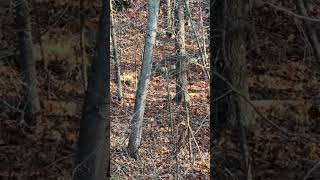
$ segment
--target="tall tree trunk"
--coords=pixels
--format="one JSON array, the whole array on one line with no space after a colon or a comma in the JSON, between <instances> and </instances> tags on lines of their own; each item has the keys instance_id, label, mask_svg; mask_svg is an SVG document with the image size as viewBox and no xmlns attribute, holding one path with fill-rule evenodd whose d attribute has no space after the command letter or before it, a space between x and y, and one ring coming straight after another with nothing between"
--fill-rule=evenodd
<instances>
[{"instance_id":1,"label":"tall tree trunk","mask_svg":"<svg viewBox=\"0 0 320 180\"><path fill-rule=\"evenodd\" d=\"M111 26L111 34L113 50L114 60L116 64L116 80L117 88L116 95L118 99L119 102L123 101L122 100L122 92L121 77L120 60L118 54L117 42L115 29L114 28L114 21L112 9L112 3L110 0L110 6Z\"/></svg>"},{"instance_id":2,"label":"tall tree trunk","mask_svg":"<svg viewBox=\"0 0 320 180\"><path fill-rule=\"evenodd\" d=\"M92 72L89 78L85 101L80 124L79 149L77 160L78 165L75 170L75 174L74 179L79 180L104 180L106 175L105 169L109 170L110 159L109 150L110 138L109 131L106 132L106 128L110 130L109 111L110 99L109 95L110 91L109 83L110 77L110 61L106 54L109 54L110 50L106 43L108 42L110 35L110 30L108 26L110 23L110 17L108 17L110 8L109 6L109 2L102 0L102 10L100 20L96 45L96 52L94 60L92 64ZM106 163L108 167L104 167Z\"/></svg>"},{"instance_id":3,"label":"tall tree trunk","mask_svg":"<svg viewBox=\"0 0 320 180\"><path fill-rule=\"evenodd\" d=\"M246 169L245 180L251 180L252 178L251 165L248 146L247 145L247 132L253 127L254 123L253 113L249 104L241 97L234 93L230 95L230 86L224 81L226 80L232 85L234 89L238 90L241 95L247 99L249 99L246 64L246 53L247 39L249 35L250 25L248 22L249 8L251 7L250 0L217 0L213 5L213 12L212 16L213 22L213 27L210 28L214 30L212 38L214 43L211 47L213 54L212 61L214 64L214 69L218 74L213 73L211 82L212 88L212 93L211 107L213 107L213 115L211 121L211 125L213 130L211 133L211 138L219 138L221 134L221 131L228 127L231 129L236 129L239 133L239 142L240 142ZM211 154L211 161L214 161L214 155ZM219 74L225 78L224 79L220 78ZM218 177L218 179L223 179L225 178ZM213 147L211 143L211 148ZM213 150L211 149L212 154Z\"/></svg>"},{"instance_id":4,"label":"tall tree trunk","mask_svg":"<svg viewBox=\"0 0 320 180\"><path fill-rule=\"evenodd\" d=\"M138 87L136 92L133 118L131 122L131 132L128 145L128 152L130 156L135 158L137 154L137 151L139 147L141 142L142 128L143 119L148 86L150 78L151 72L151 68L153 48L155 42L157 26L159 7L160 0L149 0L149 7L147 27L147 33L145 39L145 44L143 58L142 67L138 83Z\"/></svg>"},{"instance_id":5,"label":"tall tree trunk","mask_svg":"<svg viewBox=\"0 0 320 180\"><path fill-rule=\"evenodd\" d=\"M218 178L220 174L215 171L213 171L218 169L213 166L216 157L213 152L214 148L213 140L219 138L222 130L226 127L227 121L228 99L229 101L228 95L225 94L229 88L225 82L214 73L212 73L214 71L222 75L226 76L225 59L224 47L225 33L225 12L226 4L225 0L217 0L210 7L213 13L210 14L210 19L212 19L210 26L211 31L210 50L212 52L211 61L211 66L213 70L210 76L212 77L210 83L210 93L211 97L210 106L213 112L210 118L210 125L211 129L210 136L210 160L211 177ZM214 176L215 172L216 172L216 176Z\"/></svg>"},{"instance_id":6,"label":"tall tree trunk","mask_svg":"<svg viewBox=\"0 0 320 180\"><path fill-rule=\"evenodd\" d=\"M236 88L245 98L249 99L248 81L247 77L246 58L246 48L248 33L250 29L250 25L247 20L250 6L249 1L251 0L227 0L228 7L226 14L227 18L226 25L225 47L226 53L225 63L228 68L227 75L228 79L235 89ZM229 121L233 127L237 127L238 119L239 119L246 129L250 129L254 125L253 113L251 108L249 104L245 102L245 100L237 95L232 95L230 101L229 106L230 114Z\"/></svg>"},{"instance_id":7,"label":"tall tree trunk","mask_svg":"<svg viewBox=\"0 0 320 180\"><path fill-rule=\"evenodd\" d=\"M175 26L176 26L176 36L177 34L176 41L177 56L176 67L176 95L175 100L178 102L189 103L190 99L188 94L187 83L188 85L187 76L187 63L185 45L185 31L184 10L185 4L184 0L176 0L176 14L175 12L178 21Z\"/></svg>"},{"instance_id":8,"label":"tall tree trunk","mask_svg":"<svg viewBox=\"0 0 320 180\"><path fill-rule=\"evenodd\" d=\"M84 4L84 0L80 0L80 53L82 64L81 64L82 66L81 71L83 84L84 92L87 88L88 84L87 63L87 58L85 46L85 17Z\"/></svg>"},{"instance_id":9,"label":"tall tree trunk","mask_svg":"<svg viewBox=\"0 0 320 180\"><path fill-rule=\"evenodd\" d=\"M225 43L226 57L225 59L226 67L228 67L228 79L234 88L238 90L242 97L235 93L230 96L228 111L228 121L232 129L237 129L240 134L240 138L239 141L241 145L246 169L245 180L252 180L251 166L248 146L247 145L247 132L253 128L254 122L253 112L250 106L243 97L249 100L249 91L248 87L246 53L247 40L249 36L249 32L251 31L250 25L248 21L249 12L251 7L250 0L227 0L228 7L226 10L226 30Z\"/></svg>"},{"instance_id":10,"label":"tall tree trunk","mask_svg":"<svg viewBox=\"0 0 320 180\"><path fill-rule=\"evenodd\" d=\"M26 106L25 107L25 117L29 122L36 117L36 116L40 111L40 105L39 98L37 90L37 80L35 62L33 55L32 46L33 46L32 39L32 31L31 27L29 14L28 3L26 0L16 0L16 19L17 29L19 29L18 33L20 56L19 60L21 65L22 71L22 78L24 83L25 99Z\"/></svg>"}]
</instances>

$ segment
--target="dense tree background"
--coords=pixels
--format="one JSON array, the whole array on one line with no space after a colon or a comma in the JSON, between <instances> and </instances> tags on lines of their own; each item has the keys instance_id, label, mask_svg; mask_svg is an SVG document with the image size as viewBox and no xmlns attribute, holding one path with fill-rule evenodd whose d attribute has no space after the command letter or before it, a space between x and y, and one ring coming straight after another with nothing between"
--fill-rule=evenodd
<instances>
[{"instance_id":1,"label":"dense tree background","mask_svg":"<svg viewBox=\"0 0 320 180\"><path fill-rule=\"evenodd\" d=\"M313 1L252 1L252 8L248 16L236 16L230 20L230 12L233 8L235 1L229 0L218 0L212 7L216 10L211 16L214 21L211 27L213 35L211 43L213 70L211 107L214 113L211 117L212 126L211 137L212 142L211 146L212 176L216 179L228 179L244 177L248 179L319 179L319 162L319 117L320 107L318 101L320 93L319 84L319 61L317 53L317 43L319 39L316 28L319 23L319 2ZM247 156L251 162L251 170L253 178L248 177L248 170L247 161L243 157L244 147L240 141L244 138L238 134L241 129L239 125L234 128L230 125L234 124L230 115L239 118L247 113L236 115L231 106L237 106L229 95L242 100L242 105L246 104L255 112L254 117L256 123L246 135L249 152ZM244 55L237 43L239 39L239 31L245 27L247 34L241 34L244 42L240 43L246 48L246 62L242 67L242 74L247 68L246 80L248 82L249 94L242 92L242 87L234 83L233 78L239 78L239 72L234 65L238 62L230 61L230 57L234 60ZM230 22L234 22L236 29L230 33ZM241 13L243 9L239 8L236 12ZM233 44L234 49L230 49L230 43ZM244 3L248 1L240 1Z\"/></svg>"}]
</instances>

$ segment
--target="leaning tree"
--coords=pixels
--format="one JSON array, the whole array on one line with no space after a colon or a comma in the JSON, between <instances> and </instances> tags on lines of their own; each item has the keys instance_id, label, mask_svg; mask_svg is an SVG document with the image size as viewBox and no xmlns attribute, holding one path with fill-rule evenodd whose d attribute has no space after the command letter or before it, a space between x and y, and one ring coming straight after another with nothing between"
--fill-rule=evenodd
<instances>
[{"instance_id":1,"label":"leaning tree","mask_svg":"<svg viewBox=\"0 0 320 180\"><path fill-rule=\"evenodd\" d=\"M147 33L145 39L145 44L144 49L142 66L138 82L138 85L135 97L134 112L133 117L131 123L131 131L128 146L128 154L132 157L137 158L137 152L141 142L142 130L142 126L144 114L148 85L150 80L151 72L152 61L153 49L155 42L156 37L157 25L160 0L149 0L149 5L147 25Z\"/></svg>"}]
</instances>

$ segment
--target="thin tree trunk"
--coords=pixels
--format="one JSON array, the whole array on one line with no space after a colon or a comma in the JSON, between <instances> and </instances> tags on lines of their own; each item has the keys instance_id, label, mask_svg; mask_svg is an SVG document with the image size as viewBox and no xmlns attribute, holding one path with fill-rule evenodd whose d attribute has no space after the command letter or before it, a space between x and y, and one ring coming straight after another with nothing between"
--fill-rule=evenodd
<instances>
[{"instance_id":1,"label":"thin tree trunk","mask_svg":"<svg viewBox=\"0 0 320 180\"><path fill-rule=\"evenodd\" d=\"M28 2L25 0L16 0L16 18L17 28L19 29L18 33L20 56L19 60L21 65L22 71L22 78L24 83L25 99L26 106L25 107L25 117L29 122L36 117L36 116L40 111L40 107L39 96L37 90L37 80L35 62L33 55L32 46L33 46L32 39L30 19L29 15Z\"/></svg>"},{"instance_id":2,"label":"thin tree trunk","mask_svg":"<svg viewBox=\"0 0 320 180\"><path fill-rule=\"evenodd\" d=\"M108 1L102 0L102 11L101 13L97 40L96 45L96 51L95 58L92 64L92 72L89 78L88 85L88 89L86 95L82 117L80 124L79 149L77 160L77 165L74 171L75 172L74 180L104 180L106 175L105 170L109 170L110 161L109 148L107 148L110 143L110 136L108 131L105 130L110 128L109 115L109 108L110 102L109 98L110 89L109 85L110 73L110 62L107 56L110 51L106 44L110 35L108 24L110 24L110 20L108 16L110 8ZM109 171L106 176L110 176Z\"/></svg>"},{"instance_id":3,"label":"thin tree trunk","mask_svg":"<svg viewBox=\"0 0 320 180\"><path fill-rule=\"evenodd\" d=\"M139 79L138 86L135 99L134 112L133 118L131 122L131 132L128 145L128 154L132 157L136 158L137 152L141 142L142 128L143 119L148 86L150 78L151 72L151 67L153 48L155 42L157 26L159 7L160 0L149 0L149 7L147 27L147 34L145 39L145 43L143 59L142 66Z\"/></svg>"},{"instance_id":4,"label":"thin tree trunk","mask_svg":"<svg viewBox=\"0 0 320 180\"><path fill-rule=\"evenodd\" d=\"M186 2L185 6L186 4L184 12L184 16L186 20L186 24L187 26L191 26L191 19L189 15L188 14L188 9L190 9L190 0L185 0L185 4Z\"/></svg>"},{"instance_id":5,"label":"thin tree trunk","mask_svg":"<svg viewBox=\"0 0 320 180\"><path fill-rule=\"evenodd\" d=\"M184 0L176 0L176 16L178 20L176 24L176 34L177 36L176 40L177 58L178 56L176 63L176 95L175 100L178 102L189 103L190 99L188 94L187 83L188 85L187 76L187 63L185 45L185 33L184 12L184 4L185 6Z\"/></svg>"},{"instance_id":6,"label":"thin tree trunk","mask_svg":"<svg viewBox=\"0 0 320 180\"><path fill-rule=\"evenodd\" d=\"M167 7L166 11L167 9L167 29L169 32L171 27L172 29L172 25L171 10L172 12L171 4L171 0L166 0L166 6L167 4L166 8Z\"/></svg>"},{"instance_id":7,"label":"thin tree trunk","mask_svg":"<svg viewBox=\"0 0 320 180\"><path fill-rule=\"evenodd\" d=\"M117 42L115 29L114 28L114 21L112 9L112 3L110 0L110 6L111 26L111 34L113 50L114 59L116 64L116 80L117 88L116 95L118 99L119 102L123 101L122 100L122 92L121 77L120 60L118 54Z\"/></svg>"},{"instance_id":8,"label":"thin tree trunk","mask_svg":"<svg viewBox=\"0 0 320 180\"><path fill-rule=\"evenodd\" d=\"M82 65L81 71L83 84L84 91L87 89L88 83L87 64L87 58L85 46L85 26L84 28L85 23L85 19L84 4L84 0L80 0L80 53Z\"/></svg>"}]
</instances>

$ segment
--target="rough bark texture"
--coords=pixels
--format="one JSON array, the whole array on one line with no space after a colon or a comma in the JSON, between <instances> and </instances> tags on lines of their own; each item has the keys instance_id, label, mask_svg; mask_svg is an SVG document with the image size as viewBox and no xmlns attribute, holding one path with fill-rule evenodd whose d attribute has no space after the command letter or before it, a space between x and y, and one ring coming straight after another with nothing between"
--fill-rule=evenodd
<instances>
[{"instance_id":1,"label":"rough bark texture","mask_svg":"<svg viewBox=\"0 0 320 180\"><path fill-rule=\"evenodd\" d=\"M166 0L166 4L167 10L166 8L167 16L167 29L168 33L172 33L172 26L173 28L172 23L172 18L173 20L172 15L172 1L170 0Z\"/></svg>"},{"instance_id":2,"label":"rough bark texture","mask_svg":"<svg viewBox=\"0 0 320 180\"><path fill-rule=\"evenodd\" d=\"M87 66L87 59L85 47L85 26L84 28L85 22L85 17L84 4L84 0L80 0L80 54L82 63L82 67L81 69L82 73L82 77L83 85L84 90L86 90L88 85L88 81Z\"/></svg>"},{"instance_id":3,"label":"rough bark texture","mask_svg":"<svg viewBox=\"0 0 320 180\"><path fill-rule=\"evenodd\" d=\"M35 62L32 49L33 45L32 40L31 27L29 14L28 3L26 0L16 0L16 13L17 13L16 17L17 29L19 29L18 33L19 47L20 52L19 61L21 65L22 71L22 78L24 83L25 83L24 87L25 95L25 117L27 121L31 121L40 111L40 105L39 98L37 90L37 80Z\"/></svg>"},{"instance_id":4,"label":"rough bark texture","mask_svg":"<svg viewBox=\"0 0 320 180\"><path fill-rule=\"evenodd\" d=\"M226 56L225 61L228 75L228 79L235 89L236 89L245 97L249 100L248 82L247 78L246 57L246 47L247 39L249 35L250 26L248 22L248 15L250 8L249 0L227 0L227 6L226 13L227 17L226 26L226 33L225 46ZM231 96L229 106L229 122L231 126L237 128L239 119L246 129L250 129L254 125L253 113L251 108L249 104L242 98L235 94Z\"/></svg>"},{"instance_id":5,"label":"rough bark texture","mask_svg":"<svg viewBox=\"0 0 320 180\"><path fill-rule=\"evenodd\" d=\"M150 78L151 72L151 67L153 48L155 42L157 26L159 7L160 0L149 0L149 7L147 27L147 34L146 34L144 50L142 66L138 83L138 88L136 92L133 118L131 122L131 132L129 140L128 148L128 152L131 157L136 157L138 148L139 148L141 142L142 128L143 119L148 86Z\"/></svg>"},{"instance_id":6,"label":"rough bark texture","mask_svg":"<svg viewBox=\"0 0 320 180\"><path fill-rule=\"evenodd\" d=\"M106 175L105 169L109 170L110 159L109 150L110 138L108 130L106 133L106 128L110 130L109 114L109 106L110 102L109 97L110 89L109 85L110 73L110 63L107 55L110 51L106 44L110 36L109 31L108 24L110 24L110 18L108 17L110 8L108 1L102 0L102 12L98 32L98 37L96 47L96 52L94 60L92 64L92 73L89 78L88 85L88 89L86 95L82 117L80 124L79 149L77 159L77 166L76 166L74 179L79 180L104 180ZM109 171L106 176L110 176ZM108 167L104 167L106 163Z\"/></svg>"},{"instance_id":7,"label":"rough bark texture","mask_svg":"<svg viewBox=\"0 0 320 180\"><path fill-rule=\"evenodd\" d=\"M250 27L248 21L248 17L250 9L250 5L249 0L217 0L213 5L212 10L213 8L212 18L213 22L211 28L213 30L213 34L211 38L213 56L211 60L214 66L214 70L218 73L246 98L249 99L246 64L246 54L247 38L249 37ZM227 94L230 89L223 79L220 78L217 74L213 73L211 84L213 88L211 93L213 98L211 101L211 107L213 107L213 113L211 121L212 132L211 133L211 138L215 139L220 137L222 131L227 128L239 131L239 141L241 145L241 149L243 154L245 167L247 171L245 174L247 180L252 179L251 166L246 136L248 131L254 126L253 112L249 104L241 97L234 93ZM211 176L217 179L224 179L222 174L215 171L211 171ZM213 148L213 141L211 141L211 161L214 161ZM217 168L212 166L212 170Z\"/></svg>"},{"instance_id":8,"label":"rough bark texture","mask_svg":"<svg viewBox=\"0 0 320 180\"><path fill-rule=\"evenodd\" d=\"M116 80L117 88L116 95L118 99L118 101L122 102L122 92L121 77L120 60L118 54L117 42L115 29L114 28L114 22L112 10L112 4L110 0L110 6L111 26L111 36L112 40L113 52L114 59L116 66Z\"/></svg>"},{"instance_id":9,"label":"rough bark texture","mask_svg":"<svg viewBox=\"0 0 320 180\"><path fill-rule=\"evenodd\" d=\"M230 96L228 111L228 122L231 128L239 131L239 140L241 147L246 171L244 175L246 180L251 180L252 178L251 165L248 144L247 146L247 138L248 130L252 130L254 123L253 110L247 102L242 98L250 99L249 94L246 63L246 54L247 42L251 29L248 22L248 18L251 6L250 4L250 0L227 0L226 18L226 27L225 46L226 56L225 60L229 81L232 85L243 97L242 97L234 93Z\"/></svg>"},{"instance_id":10,"label":"rough bark texture","mask_svg":"<svg viewBox=\"0 0 320 180\"><path fill-rule=\"evenodd\" d=\"M185 46L185 31L184 10L185 4L184 0L176 0L176 12L177 22L175 26L176 26L176 36L177 34L176 41L177 56L176 69L176 95L175 100L178 102L189 103L190 99L188 94L187 83L188 85L187 76L187 62Z\"/></svg>"}]
</instances>

